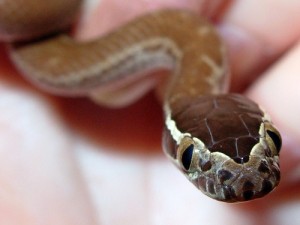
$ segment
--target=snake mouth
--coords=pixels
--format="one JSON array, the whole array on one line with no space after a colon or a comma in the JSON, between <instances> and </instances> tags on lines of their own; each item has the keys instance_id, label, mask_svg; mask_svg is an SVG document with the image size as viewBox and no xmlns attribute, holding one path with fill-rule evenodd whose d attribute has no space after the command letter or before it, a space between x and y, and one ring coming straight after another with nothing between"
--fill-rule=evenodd
<instances>
[{"instance_id":1,"label":"snake mouth","mask_svg":"<svg viewBox=\"0 0 300 225\"><path fill-rule=\"evenodd\" d=\"M233 185L227 185L221 186L222 193L224 198L218 200L229 202L242 202L252 200L263 197L269 193L274 190L274 189L278 184L281 179L277 176L278 170L274 171L271 171L267 179L264 174L260 174L255 176L250 172L248 176L243 175L243 177L237 178Z\"/></svg>"},{"instance_id":2,"label":"snake mouth","mask_svg":"<svg viewBox=\"0 0 300 225\"><path fill-rule=\"evenodd\" d=\"M280 180L280 173L278 161L278 157L260 159L262 158L255 156L249 156L249 162L241 164L235 163L234 159L229 159L223 156L223 164L221 165L216 164L214 157L211 157L210 167L207 171L203 171L200 169L196 172L188 174L188 177L193 184L208 196L220 201L228 202L232 203L237 202L242 202L252 200L263 197L272 191L278 184ZM221 156L218 156L218 161L222 161Z\"/></svg>"}]
</instances>

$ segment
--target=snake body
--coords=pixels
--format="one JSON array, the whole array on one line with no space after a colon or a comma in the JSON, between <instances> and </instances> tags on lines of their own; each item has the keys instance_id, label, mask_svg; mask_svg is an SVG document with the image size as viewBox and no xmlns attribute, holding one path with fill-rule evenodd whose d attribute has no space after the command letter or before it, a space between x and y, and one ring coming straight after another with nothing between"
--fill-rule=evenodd
<instances>
[{"instance_id":1,"label":"snake body","mask_svg":"<svg viewBox=\"0 0 300 225\"><path fill-rule=\"evenodd\" d=\"M51 24L59 24L56 29L40 24L36 25L39 15L32 19L25 15L23 19L13 20L18 12L13 10L9 12L3 8L26 2L20 0L5 0L0 5L0 14L5 15L0 18L1 36L3 40L12 42L9 49L12 61L20 71L36 84L53 93L67 95L85 95L100 103L111 105L123 104L121 97L126 89L132 96L128 99L133 100L153 86L156 80L144 75L162 68L172 71L172 75L169 79L164 91L163 105L165 116L165 127L163 135L163 144L164 152L195 186L208 196L221 201L230 202L246 201L264 196L275 188L280 181L279 154L281 146L281 137L265 112L254 102L238 94L226 94L228 87L228 68L225 55L225 49L215 29L208 22L189 12L178 10L164 10L145 15L98 39L88 42L77 42L65 34L60 33L36 40L41 34L45 36L51 34L71 22L79 7L81 1L52 1L53 6L57 3L56 11L48 15L65 15L70 17L57 18L63 23L55 22L53 16L44 16L46 25L51 20ZM49 4L48 1L39 0L31 1L35 4ZM66 13L61 2L68 5ZM28 42L19 43L20 38Z\"/></svg>"}]
</instances>

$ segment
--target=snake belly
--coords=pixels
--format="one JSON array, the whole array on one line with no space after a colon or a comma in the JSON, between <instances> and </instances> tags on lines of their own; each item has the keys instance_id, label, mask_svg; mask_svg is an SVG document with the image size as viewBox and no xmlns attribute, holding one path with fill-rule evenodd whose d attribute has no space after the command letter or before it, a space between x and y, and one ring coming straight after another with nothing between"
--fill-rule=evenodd
<instances>
[{"instance_id":1,"label":"snake belly","mask_svg":"<svg viewBox=\"0 0 300 225\"><path fill-rule=\"evenodd\" d=\"M155 84L156 79L151 80L150 72L161 69L167 69L172 73L165 88L163 102L165 117L165 127L163 135L163 148L167 156L194 185L209 197L226 202L238 202L260 198L273 190L278 184L280 179L279 156L281 145L281 137L268 116L257 104L241 95L226 93L228 88L228 68L224 46L218 34L212 25L205 20L189 12L181 10L162 10L145 15L100 38L87 42L77 42L67 35L61 33L44 38L35 39L41 35L49 35L54 29L28 22L34 27L26 28L20 21L10 19L8 23L4 20L17 11L11 10L4 19L0 17L0 36L3 40L12 41L9 51L12 61L19 71L37 85L55 94L66 95L85 95L100 103L108 105L122 105L122 101L117 100L124 90L136 90L129 92L133 101ZM68 1L70 12L62 13L62 6L58 5L57 10L62 14L74 16L81 1ZM4 6L23 0L12 1L7 0L0 7L0 13ZM35 4L48 4L47 1L35 0ZM62 25L70 23L70 19L64 17ZM57 23L46 17L45 21L52 24ZM26 43L17 41L27 39ZM30 31L24 35L24 29ZM144 80L146 85L142 86ZM35 40L30 41L34 36Z\"/></svg>"}]
</instances>

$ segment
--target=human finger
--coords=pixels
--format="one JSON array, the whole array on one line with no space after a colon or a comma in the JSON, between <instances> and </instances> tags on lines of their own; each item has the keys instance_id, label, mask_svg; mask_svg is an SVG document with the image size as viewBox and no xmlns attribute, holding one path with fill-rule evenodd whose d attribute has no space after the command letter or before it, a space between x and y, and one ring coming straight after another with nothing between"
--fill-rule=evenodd
<instances>
[{"instance_id":1,"label":"human finger","mask_svg":"<svg viewBox=\"0 0 300 225\"><path fill-rule=\"evenodd\" d=\"M244 1L234 1L223 15L221 19L220 28L228 46L231 60L231 67L233 75L233 90L241 90L257 77L261 72L294 44L300 36L300 29L296 29L300 26L300 1L282 1L278 0L272 1L246 0Z\"/></svg>"}]
</instances>

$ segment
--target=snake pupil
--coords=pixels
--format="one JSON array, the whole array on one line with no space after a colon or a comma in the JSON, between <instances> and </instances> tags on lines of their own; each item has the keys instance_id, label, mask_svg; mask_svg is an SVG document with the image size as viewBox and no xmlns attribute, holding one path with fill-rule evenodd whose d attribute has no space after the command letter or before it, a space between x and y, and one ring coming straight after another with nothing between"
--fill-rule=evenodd
<instances>
[{"instance_id":1,"label":"snake pupil","mask_svg":"<svg viewBox=\"0 0 300 225\"><path fill-rule=\"evenodd\" d=\"M274 132L270 130L267 130L267 133L270 137L275 145L278 152L280 151L282 143L281 138Z\"/></svg>"},{"instance_id":2,"label":"snake pupil","mask_svg":"<svg viewBox=\"0 0 300 225\"><path fill-rule=\"evenodd\" d=\"M194 149L194 145L192 144L188 146L184 151L182 155L182 163L183 167L187 170L189 170L192 160L193 153Z\"/></svg>"}]
</instances>

